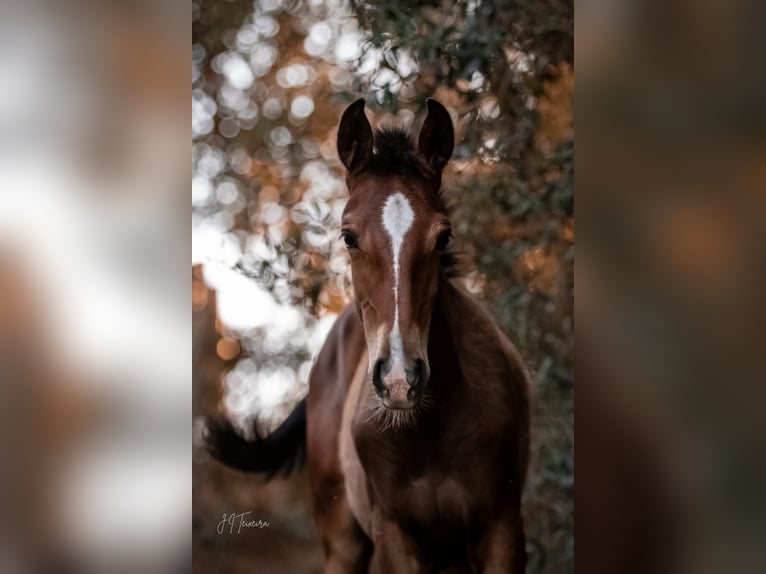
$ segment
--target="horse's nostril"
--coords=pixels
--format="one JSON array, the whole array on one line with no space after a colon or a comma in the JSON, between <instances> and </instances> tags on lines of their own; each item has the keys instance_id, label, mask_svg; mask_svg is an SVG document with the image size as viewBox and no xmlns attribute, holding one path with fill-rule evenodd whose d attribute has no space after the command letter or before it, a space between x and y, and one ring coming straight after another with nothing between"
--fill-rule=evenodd
<instances>
[{"instance_id":1,"label":"horse's nostril","mask_svg":"<svg viewBox=\"0 0 766 574\"><path fill-rule=\"evenodd\" d=\"M425 362L421 359L415 360L413 369L407 371L407 380L411 388L411 392L417 394L424 383L425 373Z\"/></svg>"},{"instance_id":2,"label":"horse's nostril","mask_svg":"<svg viewBox=\"0 0 766 574\"><path fill-rule=\"evenodd\" d=\"M376 390L380 395L384 397L388 396L389 392L383 383L382 378L385 364L387 360L385 359L378 359L375 364L373 370L372 382Z\"/></svg>"}]
</instances>

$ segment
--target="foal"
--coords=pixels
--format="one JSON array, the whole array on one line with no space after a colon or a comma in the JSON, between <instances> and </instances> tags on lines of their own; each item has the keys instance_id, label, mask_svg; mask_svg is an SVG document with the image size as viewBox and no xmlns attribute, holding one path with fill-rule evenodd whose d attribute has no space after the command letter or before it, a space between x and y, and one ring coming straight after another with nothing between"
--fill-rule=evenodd
<instances>
[{"instance_id":1,"label":"foal","mask_svg":"<svg viewBox=\"0 0 766 574\"><path fill-rule=\"evenodd\" d=\"M208 424L207 446L220 461L244 470L272 473L292 465L305 446L316 517L326 553L325 573L491 572L520 574L525 570L526 556L520 502L527 465L529 434L528 382L519 354L477 301L451 278L450 221L440 194L441 174L453 151L454 137L450 116L443 106L432 99L416 147L402 130L372 131L361 98L344 111L338 134L338 153L346 169L350 198L343 213L342 235L350 256L356 302L337 319L311 373L308 395L272 435L245 440L224 420Z\"/></svg>"}]
</instances>

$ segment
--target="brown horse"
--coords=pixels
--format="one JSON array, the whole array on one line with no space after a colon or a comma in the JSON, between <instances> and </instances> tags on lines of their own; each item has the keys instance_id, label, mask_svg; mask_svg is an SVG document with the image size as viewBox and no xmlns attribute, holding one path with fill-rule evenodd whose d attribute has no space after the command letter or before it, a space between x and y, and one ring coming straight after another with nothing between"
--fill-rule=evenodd
<instances>
[{"instance_id":1,"label":"brown horse","mask_svg":"<svg viewBox=\"0 0 766 574\"><path fill-rule=\"evenodd\" d=\"M432 99L416 147L405 132L395 129L372 131L361 98L345 111L338 132L338 153L346 169L350 198L343 213L342 235L350 256L356 302L342 313L326 340L311 375L308 396L272 435L245 440L224 420L209 423L207 445L218 460L240 469L271 473L292 465L305 450L313 493L314 509L326 553L325 573L491 572L520 573L525 570L526 554L520 502L527 465L529 434L528 380L518 353L478 302L453 277L454 258L449 251L450 223L441 193L441 172L453 152L454 138L450 116L443 106Z\"/></svg>"}]
</instances>

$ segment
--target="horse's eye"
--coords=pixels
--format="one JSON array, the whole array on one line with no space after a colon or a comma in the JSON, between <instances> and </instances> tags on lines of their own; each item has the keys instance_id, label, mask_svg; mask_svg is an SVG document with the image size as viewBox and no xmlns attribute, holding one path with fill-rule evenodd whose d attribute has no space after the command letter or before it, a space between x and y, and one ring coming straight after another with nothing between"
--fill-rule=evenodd
<instances>
[{"instance_id":1,"label":"horse's eye","mask_svg":"<svg viewBox=\"0 0 766 574\"><path fill-rule=\"evenodd\" d=\"M453 233L449 229L441 232L437 238L436 247L436 251L444 251L448 246Z\"/></svg>"},{"instance_id":2,"label":"horse's eye","mask_svg":"<svg viewBox=\"0 0 766 574\"><path fill-rule=\"evenodd\" d=\"M348 230L343 230L341 233L341 237L342 237L347 248L350 249L358 248L358 239L356 235L352 232Z\"/></svg>"}]
</instances>

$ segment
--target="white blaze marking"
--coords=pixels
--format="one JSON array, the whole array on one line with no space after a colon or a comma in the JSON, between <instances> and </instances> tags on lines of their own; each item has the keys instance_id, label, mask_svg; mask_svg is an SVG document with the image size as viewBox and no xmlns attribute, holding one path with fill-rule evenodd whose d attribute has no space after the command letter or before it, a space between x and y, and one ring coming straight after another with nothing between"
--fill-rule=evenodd
<instances>
[{"instance_id":1,"label":"white blaze marking","mask_svg":"<svg viewBox=\"0 0 766 574\"><path fill-rule=\"evenodd\" d=\"M395 317L394 323L391 335L391 352L395 367L398 360L403 369L404 361L401 338L399 327L399 257L404 238L414 220L414 213L408 200L401 192L396 192L387 198L382 211L382 222L391 240L393 256Z\"/></svg>"}]
</instances>

